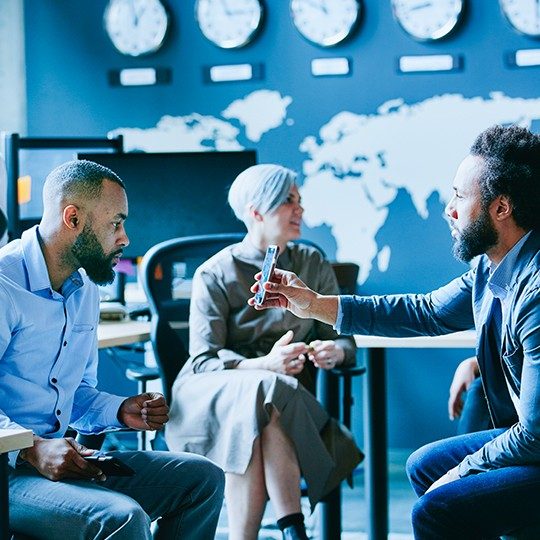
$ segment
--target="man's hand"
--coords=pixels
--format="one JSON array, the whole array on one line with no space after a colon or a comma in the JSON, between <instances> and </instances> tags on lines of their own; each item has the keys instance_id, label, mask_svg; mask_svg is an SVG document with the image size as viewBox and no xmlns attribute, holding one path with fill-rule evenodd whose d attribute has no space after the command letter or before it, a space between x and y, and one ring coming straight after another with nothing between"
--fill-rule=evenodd
<instances>
[{"instance_id":1,"label":"man's hand","mask_svg":"<svg viewBox=\"0 0 540 540\"><path fill-rule=\"evenodd\" d=\"M316 367L327 370L333 369L336 365L340 365L343 361L345 357L345 351L332 340L324 340L326 341L316 340L310 343L310 351L308 358L313 362Z\"/></svg>"},{"instance_id":2,"label":"man's hand","mask_svg":"<svg viewBox=\"0 0 540 540\"><path fill-rule=\"evenodd\" d=\"M168 415L169 409L162 394L149 392L131 397L125 400L120 407L118 414L118 419L128 427L139 430L160 430L169 419Z\"/></svg>"},{"instance_id":3,"label":"man's hand","mask_svg":"<svg viewBox=\"0 0 540 540\"><path fill-rule=\"evenodd\" d=\"M105 480L105 475L96 467L85 460L83 456L89 456L95 453L95 450L88 449L81 445L72 438L46 439L34 436L34 446L23 450L19 454L21 458L28 462L39 471L42 475L51 480L56 481L68 478Z\"/></svg>"},{"instance_id":4,"label":"man's hand","mask_svg":"<svg viewBox=\"0 0 540 540\"><path fill-rule=\"evenodd\" d=\"M472 357L464 360L460 363L455 372L449 391L448 412L450 420L458 419L461 414L464 406L463 399L463 395L469 388L471 384L479 375L479 369L476 357Z\"/></svg>"},{"instance_id":5,"label":"man's hand","mask_svg":"<svg viewBox=\"0 0 540 540\"><path fill-rule=\"evenodd\" d=\"M286 308L299 318L313 318L329 324L334 324L336 320L338 303L337 296L321 296L309 288L292 272L275 269L270 280L263 285L267 292L263 304L256 306L254 296L248 300L248 304L258 310L270 308ZM262 274L260 272L255 275L256 282L250 289L255 295L260 287L259 280Z\"/></svg>"},{"instance_id":6,"label":"man's hand","mask_svg":"<svg viewBox=\"0 0 540 540\"><path fill-rule=\"evenodd\" d=\"M457 466L450 470L444 475L431 485L426 492L427 494L431 491L444 485L459 479L458 466Z\"/></svg>"}]
</instances>

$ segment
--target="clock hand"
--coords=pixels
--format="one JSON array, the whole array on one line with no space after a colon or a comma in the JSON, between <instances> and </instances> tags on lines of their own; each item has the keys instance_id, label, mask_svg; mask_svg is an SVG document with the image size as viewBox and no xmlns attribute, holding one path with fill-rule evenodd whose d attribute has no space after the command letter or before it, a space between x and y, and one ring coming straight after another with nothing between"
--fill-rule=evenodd
<instances>
[{"instance_id":1,"label":"clock hand","mask_svg":"<svg viewBox=\"0 0 540 540\"><path fill-rule=\"evenodd\" d=\"M232 14L229 8L228 7L227 0L220 0L221 5L225 14L226 15L228 16Z\"/></svg>"},{"instance_id":2,"label":"clock hand","mask_svg":"<svg viewBox=\"0 0 540 540\"><path fill-rule=\"evenodd\" d=\"M136 0L131 0L130 4L130 8L132 16L132 20L133 24L135 27L138 26L139 18L136 8L135 3Z\"/></svg>"},{"instance_id":3,"label":"clock hand","mask_svg":"<svg viewBox=\"0 0 540 540\"><path fill-rule=\"evenodd\" d=\"M324 6L324 0L304 0L305 4L311 5L314 8L324 12L327 15L328 11L325 4Z\"/></svg>"},{"instance_id":4,"label":"clock hand","mask_svg":"<svg viewBox=\"0 0 540 540\"><path fill-rule=\"evenodd\" d=\"M412 11L420 9L424 9L424 8L432 6L432 2L428 1L427 2L421 3L416 5L409 8L409 11Z\"/></svg>"}]
</instances>

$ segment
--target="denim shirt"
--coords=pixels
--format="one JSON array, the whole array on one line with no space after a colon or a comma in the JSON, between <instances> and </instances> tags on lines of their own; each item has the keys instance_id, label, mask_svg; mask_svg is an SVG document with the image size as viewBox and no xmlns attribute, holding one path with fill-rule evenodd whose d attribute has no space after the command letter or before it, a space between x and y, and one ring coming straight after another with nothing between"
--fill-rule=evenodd
<instances>
[{"instance_id":1,"label":"denim shirt","mask_svg":"<svg viewBox=\"0 0 540 540\"><path fill-rule=\"evenodd\" d=\"M358 296L341 296L336 329L343 334L368 334L395 337L407 337L423 335L439 335L473 328L477 330L477 354L481 363L496 365L501 362L500 358L483 358L486 335L486 322L497 287L504 289L502 351L502 371L506 377L502 387L509 386L518 398L519 406L517 421L509 429L463 460L459 466L460 476L508 466L540 463L540 231L533 231L507 255L510 264L501 263L490 277L490 260L485 256L481 257L477 266L448 284L428 294L416 295L412 294L364 297ZM493 378L494 369L486 375L483 371L483 380L491 409L497 410L497 395L489 391L493 387L502 382Z\"/></svg>"},{"instance_id":2,"label":"denim shirt","mask_svg":"<svg viewBox=\"0 0 540 540\"><path fill-rule=\"evenodd\" d=\"M82 433L97 433L108 427L121 427L116 415L124 398L97 391L97 328L99 317L99 296L97 288L81 269L70 275L58 293L52 289L44 257L40 246L38 229L35 227L23 233L21 240L16 240L0 249L0 375L0 428L13 428L22 427L32 430L34 434L46 438L62 438L70 425ZM10 462L13 467L16 453L11 453Z\"/></svg>"}]
</instances>

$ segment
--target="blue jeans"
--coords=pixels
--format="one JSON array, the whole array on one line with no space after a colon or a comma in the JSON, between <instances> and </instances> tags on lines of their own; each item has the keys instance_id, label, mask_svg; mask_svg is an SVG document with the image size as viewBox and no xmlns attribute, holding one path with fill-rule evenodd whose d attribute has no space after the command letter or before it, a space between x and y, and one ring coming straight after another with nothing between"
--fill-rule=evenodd
<instances>
[{"instance_id":1,"label":"blue jeans","mask_svg":"<svg viewBox=\"0 0 540 540\"><path fill-rule=\"evenodd\" d=\"M540 523L538 504L540 492L540 465L510 466L464 477L425 494L430 485L463 460L463 458L479 449L487 442L505 431L503 428L458 436L426 445L412 454L407 463L407 472L412 486L419 498L413 509L412 518L415 540L480 540L497 538L501 535L510 534L523 527Z\"/></svg>"},{"instance_id":2,"label":"blue jeans","mask_svg":"<svg viewBox=\"0 0 540 540\"><path fill-rule=\"evenodd\" d=\"M35 538L68 540L75 539L83 540L113 538L117 540L151 540L150 521L158 519L155 539L213 540L223 499L224 475L220 468L204 457L186 453L156 452L109 452L118 457L137 472L133 477L117 477L109 476L105 482L79 480L51 481L42 476L30 466L21 466L10 470L10 529Z\"/></svg>"}]
</instances>

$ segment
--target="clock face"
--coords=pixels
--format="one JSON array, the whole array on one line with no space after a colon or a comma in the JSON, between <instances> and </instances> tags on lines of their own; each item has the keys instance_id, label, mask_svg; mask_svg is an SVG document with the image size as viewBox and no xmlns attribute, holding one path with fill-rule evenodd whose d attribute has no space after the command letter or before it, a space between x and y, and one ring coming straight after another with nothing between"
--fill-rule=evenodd
<instances>
[{"instance_id":1,"label":"clock face","mask_svg":"<svg viewBox=\"0 0 540 540\"><path fill-rule=\"evenodd\" d=\"M336 45L348 37L352 32L359 19L361 8L359 0L291 0L290 6L291 16L294 24L300 33L311 42L324 47Z\"/></svg>"},{"instance_id":2,"label":"clock face","mask_svg":"<svg viewBox=\"0 0 540 540\"><path fill-rule=\"evenodd\" d=\"M463 11L464 0L392 0L392 5L394 16L405 31L417 40L435 40L440 39L446 36L455 28L459 21Z\"/></svg>"},{"instance_id":3,"label":"clock face","mask_svg":"<svg viewBox=\"0 0 540 540\"><path fill-rule=\"evenodd\" d=\"M501 7L505 15L513 27L519 32L532 37L540 37L540 0L500 0Z\"/></svg>"},{"instance_id":4,"label":"clock face","mask_svg":"<svg viewBox=\"0 0 540 540\"><path fill-rule=\"evenodd\" d=\"M197 0L195 7L195 15L199 26L204 36L216 45L222 48L236 48L244 46L252 40L262 23L263 9L260 0Z\"/></svg>"},{"instance_id":5,"label":"clock face","mask_svg":"<svg viewBox=\"0 0 540 540\"><path fill-rule=\"evenodd\" d=\"M159 0L110 0L104 14L104 23L106 31L117 50L123 54L133 56L138 56L156 51L161 47L165 38L168 26L168 15L163 5Z\"/></svg>"}]
</instances>

